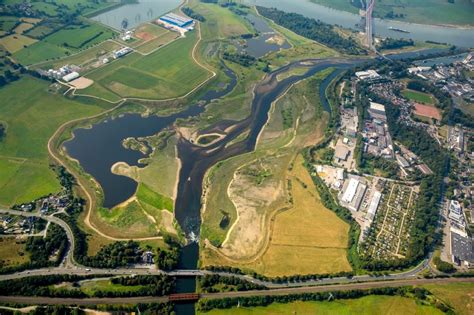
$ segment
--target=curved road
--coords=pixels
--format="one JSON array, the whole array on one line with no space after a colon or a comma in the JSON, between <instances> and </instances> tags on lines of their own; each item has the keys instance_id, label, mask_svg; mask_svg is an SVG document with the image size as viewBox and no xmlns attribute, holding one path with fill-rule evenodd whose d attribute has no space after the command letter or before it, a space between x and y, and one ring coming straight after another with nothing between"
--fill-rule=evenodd
<instances>
[{"instance_id":1,"label":"curved road","mask_svg":"<svg viewBox=\"0 0 474 315\"><path fill-rule=\"evenodd\" d=\"M446 279L421 279L409 280L387 281L382 281L371 283L342 284L312 287L287 288L268 290L257 290L234 292L206 293L200 294L200 298L213 299L259 296L273 296L295 294L325 292L329 292L360 289L364 290L374 288L407 286L431 284L441 284L457 282L474 282L473 278L450 278ZM7 303L36 304L63 305L83 305L106 304L110 305L115 304L132 304L145 303L168 302L169 296L156 297L152 296L134 297L102 298L61 298L39 297L17 296L0 296L0 303Z\"/></svg>"}]
</instances>

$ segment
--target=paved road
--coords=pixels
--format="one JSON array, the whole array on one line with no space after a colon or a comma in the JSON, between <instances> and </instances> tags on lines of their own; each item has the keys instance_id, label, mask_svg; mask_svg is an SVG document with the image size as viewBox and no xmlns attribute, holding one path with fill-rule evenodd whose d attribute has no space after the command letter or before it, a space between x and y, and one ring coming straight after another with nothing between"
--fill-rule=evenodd
<instances>
[{"instance_id":1,"label":"paved road","mask_svg":"<svg viewBox=\"0 0 474 315\"><path fill-rule=\"evenodd\" d=\"M430 284L439 284L459 282L469 282L474 283L474 278L448 278L444 279L422 279L389 281L383 281L368 283L343 284L309 287L275 289L269 290L233 292L215 293L208 293L200 294L201 298L213 299L241 297L258 296L283 295L305 293L328 292L347 290L406 286ZM0 302L3 303L39 304L43 304L80 305L106 304L110 305L115 304L132 304L143 303L164 302L168 301L168 296L158 297L153 297L149 296L139 297L101 298L87 298L83 299L75 298L60 298L38 297L14 296L0 296Z\"/></svg>"},{"instance_id":2,"label":"paved road","mask_svg":"<svg viewBox=\"0 0 474 315\"><path fill-rule=\"evenodd\" d=\"M0 214L7 214L20 216L27 217L37 217L56 224L63 228L66 233L67 237L69 241L69 248L64 260L66 267L70 267L79 265L74 259L73 255L75 243L73 233L71 229L67 223L59 218L54 216L49 216L43 215L39 213L33 213L21 211L6 209L0 209Z\"/></svg>"}]
</instances>

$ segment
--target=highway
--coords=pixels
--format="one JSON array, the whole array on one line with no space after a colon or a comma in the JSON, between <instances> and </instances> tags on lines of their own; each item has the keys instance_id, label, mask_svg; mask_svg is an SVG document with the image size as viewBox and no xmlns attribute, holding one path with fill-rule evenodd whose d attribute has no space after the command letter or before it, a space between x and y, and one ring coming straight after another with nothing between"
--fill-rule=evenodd
<instances>
[{"instance_id":1,"label":"highway","mask_svg":"<svg viewBox=\"0 0 474 315\"><path fill-rule=\"evenodd\" d=\"M310 280L294 282L276 283L269 281L265 281L253 278L247 275L243 275L226 272L219 272L203 270L176 270L167 272L144 266L136 267L111 269L89 268L82 266L75 261L72 254L74 249L74 239L72 231L66 222L54 216L45 216L40 214L13 210L0 209L0 214L8 214L29 217L38 217L61 226L65 231L69 240L70 246L63 265L58 267L46 268L24 271L11 274L0 275L0 281L24 278L32 276L57 275L77 275L81 276L88 275L114 276L127 275L155 275L166 274L170 276L200 276L208 274L215 274L223 276L232 276L273 289L282 288L291 288L305 286L309 287L313 286L367 282L371 282L383 280L406 280L415 279L419 273L429 268L429 263L431 256L424 260L417 266L407 271L399 273L393 273L388 275L376 277L368 275L355 276L350 278L344 277L325 278L318 280Z\"/></svg>"},{"instance_id":2,"label":"highway","mask_svg":"<svg viewBox=\"0 0 474 315\"><path fill-rule=\"evenodd\" d=\"M375 4L375 0L366 0L368 1L366 11L366 35L367 47L370 49L374 49L373 42L373 16L372 18L373 11Z\"/></svg>"},{"instance_id":3,"label":"highway","mask_svg":"<svg viewBox=\"0 0 474 315\"><path fill-rule=\"evenodd\" d=\"M407 286L431 284L441 284L457 282L474 282L473 278L445 278L443 279L421 279L388 281L382 281L367 283L342 284L310 287L287 288L268 290L258 290L234 292L208 293L200 294L200 298L212 299L231 298L257 296L272 296L307 293L328 292L359 289L364 290L374 288ZM0 296L0 303L17 303L35 305L39 304L60 305L83 305L106 304L110 305L117 304L130 304L145 303L168 302L168 296L156 297L149 296L137 297L101 298L61 298L39 297L17 296Z\"/></svg>"}]
</instances>

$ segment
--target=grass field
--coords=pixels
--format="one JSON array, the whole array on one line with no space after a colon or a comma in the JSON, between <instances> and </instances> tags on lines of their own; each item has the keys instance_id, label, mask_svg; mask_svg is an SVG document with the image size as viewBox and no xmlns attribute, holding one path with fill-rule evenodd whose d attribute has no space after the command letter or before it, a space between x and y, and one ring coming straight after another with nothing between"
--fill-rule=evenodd
<instances>
[{"instance_id":1,"label":"grass field","mask_svg":"<svg viewBox=\"0 0 474 315\"><path fill-rule=\"evenodd\" d=\"M115 42L111 41L106 41L96 46L73 55L62 59L43 63L36 67L47 70L51 68L58 68L67 64L72 64L80 66L85 66L92 62L96 61L99 57L116 49L121 46Z\"/></svg>"},{"instance_id":2,"label":"grass field","mask_svg":"<svg viewBox=\"0 0 474 315\"><path fill-rule=\"evenodd\" d=\"M432 95L414 90L406 89L402 91L402 95L408 99L413 101L416 102L425 104L430 105L434 105L436 104L436 100Z\"/></svg>"},{"instance_id":3,"label":"grass field","mask_svg":"<svg viewBox=\"0 0 474 315\"><path fill-rule=\"evenodd\" d=\"M388 13L392 12L398 15L403 15L403 18L395 18L399 20L416 23L431 24L447 24L470 25L474 25L472 17L472 13L474 9L474 3L469 0L457 0L452 3L445 0L385 0L377 3L374 10L375 17L382 17L386 18ZM349 0L311 0L312 2L324 5L336 9L351 12L357 14L359 9L350 4Z\"/></svg>"},{"instance_id":4,"label":"grass field","mask_svg":"<svg viewBox=\"0 0 474 315\"><path fill-rule=\"evenodd\" d=\"M357 299L337 300L330 302L297 302L285 304L275 303L265 307L256 307L248 308L244 307L218 310L212 310L208 312L198 312L198 314L219 315L227 314L231 315L256 314L274 315L285 314L329 314L348 315L353 314L376 315L382 314L387 315L397 315L401 314L408 315L429 315L444 314L434 307L421 305L417 303L413 299L395 296L368 296Z\"/></svg>"},{"instance_id":5,"label":"grass field","mask_svg":"<svg viewBox=\"0 0 474 315\"><path fill-rule=\"evenodd\" d=\"M438 298L449 305L455 309L456 314L463 315L468 315L474 313L474 283L450 283L452 284L447 284L425 285L424 287L432 293Z\"/></svg>"},{"instance_id":6,"label":"grass field","mask_svg":"<svg viewBox=\"0 0 474 315\"><path fill-rule=\"evenodd\" d=\"M0 265L4 267L19 265L25 263L29 261L29 255L25 248L25 241L18 240L14 237L0 237Z\"/></svg>"},{"instance_id":7,"label":"grass field","mask_svg":"<svg viewBox=\"0 0 474 315\"><path fill-rule=\"evenodd\" d=\"M14 54L14 58L20 63L25 65L29 65L37 63L56 59L70 55L79 51L93 46L115 36L115 32L98 24L94 23L80 26L70 26L53 33L33 45ZM33 36L33 32L38 32L35 27L27 34Z\"/></svg>"},{"instance_id":8,"label":"grass field","mask_svg":"<svg viewBox=\"0 0 474 315\"><path fill-rule=\"evenodd\" d=\"M37 42L37 40L31 38L20 34L13 34L8 36L7 36L0 39L0 45L1 45L8 51L13 54L14 53L19 51Z\"/></svg>"},{"instance_id":9,"label":"grass field","mask_svg":"<svg viewBox=\"0 0 474 315\"><path fill-rule=\"evenodd\" d=\"M18 34L22 34L28 30L34 27L34 24L24 22L17 26L14 30L14 32Z\"/></svg>"},{"instance_id":10,"label":"grass field","mask_svg":"<svg viewBox=\"0 0 474 315\"><path fill-rule=\"evenodd\" d=\"M201 24L202 26L203 37L215 40L227 38L233 36L240 36L240 35L253 32L253 27L246 20L231 12L231 11L216 4L211 4L201 3L195 0L193 0L189 5L197 12L206 17L206 22Z\"/></svg>"},{"instance_id":11,"label":"grass field","mask_svg":"<svg viewBox=\"0 0 474 315\"><path fill-rule=\"evenodd\" d=\"M147 56L142 56L136 53L132 54L87 74L87 77L95 81L95 85L100 85L103 89L85 89L82 93L94 95L100 97L109 98L111 92L122 97L131 97L157 99L163 99L175 97L185 94L202 82L209 76L208 72L193 61L191 54L194 45L197 39L197 31L188 33L186 38L180 39ZM101 93L104 89L108 90L108 93Z\"/></svg>"},{"instance_id":12,"label":"grass field","mask_svg":"<svg viewBox=\"0 0 474 315\"><path fill-rule=\"evenodd\" d=\"M12 16L0 16L0 30L4 32L8 32L12 30L17 25L19 21L18 17Z\"/></svg>"},{"instance_id":13,"label":"grass field","mask_svg":"<svg viewBox=\"0 0 474 315\"><path fill-rule=\"evenodd\" d=\"M118 284L113 284L110 280L88 280L80 282L80 290L90 296L94 296L94 293L98 291L107 292L134 292L139 290L143 287L138 285L136 286L126 286Z\"/></svg>"},{"instance_id":14,"label":"grass field","mask_svg":"<svg viewBox=\"0 0 474 315\"><path fill-rule=\"evenodd\" d=\"M61 96L55 95L48 92L48 82L28 77L25 77L0 89L0 120L8 124L7 135L0 145L0 160L1 170L6 176L0 176L0 204L8 206L16 203L25 202L59 190L60 186L53 171L49 169L49 162L47 148L47 142L49 138L61 124L69 120L100 113L104 109L96 105L87 105L66 99Z\"/></svg>"}]
</instances>

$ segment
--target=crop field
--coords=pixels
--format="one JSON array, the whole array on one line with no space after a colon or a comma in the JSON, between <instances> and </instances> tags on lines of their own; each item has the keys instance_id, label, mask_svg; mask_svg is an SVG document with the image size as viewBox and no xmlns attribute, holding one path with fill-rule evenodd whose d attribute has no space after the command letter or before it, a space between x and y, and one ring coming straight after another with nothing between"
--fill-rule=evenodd
<instances>
[{"instance_id":1,"label":"crop field","mask_svg":"<svg viewBox=\"0 0 474 315\"><path fill-rule=\"evenodd\" d=\"M395 257L402 258L406 256L410 237L410 232L414 219L415 214L414 204L417 199L417 194L414 188L399 184L387 183L383 193L382 199L377 211L374 221L371 225L367 238L362 245L368 256L378 259L389 259Z\"/></svg>"},{"instance_id":2,"label":"crop field","mask_svg":"<svg viewBox=\"0 0 474 315\"><path fill-rule=\"evenodd\" d=\"M25 248L25 240L18 240L14 237L0 237L0 266L6 267L11 266L19 265L25 263L29 261L29 255Z\"/></svg>"},{"instance_id":3,"label":"crop field","mask_svg":"<svg viewBox=\"0 0 474 315\"><path fill-rule=\"evenodd\" d=\"M87 77L93 80L102 87L122 97L132 97L156 99L163 99L175 97L186 94L209 76L208 72L193 61L191 54L194 45L196 41L197 32L190 32L186 38L180 39L147 56L142 56L136 53L129 55L106 66L98 69L88 74ZM85 89L83 94L90 94L101 97L107 98L110 96L89 89ZM100 94L93 94L97 92Z\"/></svg>"},{"instance_id":4,"label":"crop field","mask_svg":"<svg viewBox=\"0 0 474 315\"><path fill-rule=\"evenodd\" d=\"M14 53L19 51L30 45L34 44L37 40L31 38L20 34L14 34L1 38L0 39L0 45L2 45L5 49L11 53Z\"/></svg>"},{"instance_id":5,"label":"crop field","mask_svg":"<svg viewBox=\"0 0 474 315\"><path fill-rule=\"evenodd\" d=\"M449 305L455 309L456 314L463 315L468 315L474 313L474 285L471 283L452 283L450 284L438 284L424 285L423 287L427 289L432 293L438 298Z\"/></svg>"},{"instance_id":6,"label":"crop field","mask_svg":"<svg viewBox=\"0 0 474 315\"><path fill-rule=\"evenodd\" d=\"M395 18L398 20L416 23L431 24L445 24L468 25L473 25L472 13L474 9L474 3L469 0L457 0L452 3L444 0L385 0L375 5L374 14L377 17L390 18L390 13L396 14L404 18ZM313 2L327 6L336 9L351 12L358 15L358 10L355 6L351 5L349 0L310 0Z\"/></svg>"},{"instance_id":7,"label":"crop field","mask_svg":"<svg viewBox=\"0 0 474 315\"><path fill-rule=\"evenodd\" d=\"M433 105L436 104L436 100L432 95L425 93L408 89L402 91L402 95L408 99L411 100L415 102L421 103L429 105Z\"/></svg>"},{"instance_id":8,"label":"crop field","mask_svg":"<svg viewBox=\"0 0 474 315\"><path fill-rule=\"evenodd\" d=\"M14 29L14 32L18 34L22 34L26 31L34 27L34 24L28 23L23 22Z\"/></svg>"},{"instance_id":9,"label":"crop field","mask_svg":"<svg viewBox=\"0 0 474 315\"><path fill-rule=\"evenodd\" d=\"M66 99L61 96L55 95L48 92L48 82L28 77L23 78L0 89L0 120L7 123L7 135L0 144L0 165L6 170L7 176L0 179L0 204L10 206L16 203L26 202L59 190L60 186L55 174L49 167L47 144L48 140L60 125L66 121L99 113L104 110L97 105L89 104L88 105Z\"/></svg>"},{"instance_id":10,"label":"crop field","mask_svg":"<svg viewBox=\"0 0 474 315\"><path fill-rule=\"evenodd\" d=\"M198 314L218 315L225 314L234 315L263 314L267 315L300 314L353 314L376 315L380 314L389 315L397 315L401 314L410 315L433 315L444 314L435 307L419 304L413 299L396 296L376 296L372 295L356 299L338 300L327 302L295 302L286 304L278 303L274 303L264 307L253 307L249 308L243 307L227 309L213 310L206 312L198 312Z\"/></svg>"}]
</instances>

